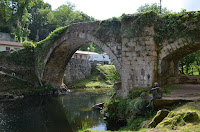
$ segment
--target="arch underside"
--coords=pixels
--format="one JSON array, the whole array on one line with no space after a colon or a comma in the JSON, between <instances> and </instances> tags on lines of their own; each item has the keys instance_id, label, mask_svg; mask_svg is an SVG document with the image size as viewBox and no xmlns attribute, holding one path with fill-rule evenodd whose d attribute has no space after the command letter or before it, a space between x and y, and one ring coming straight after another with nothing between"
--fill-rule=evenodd
<instances>
[{"instance_id":1,"label":"arch underside","mask_svg":"<svg viewBox=\"0 0 200 132\"><path fill-rule=\"evenodd\" d=\"M69 37L64 36L68 39L59 44L58 46L54 48L54 49L47 60L43 73L42 78L42 80L53 85L55 87L60 86L62 85L62 81L66 67L72 56L80 47L89 42L93 42L104 50L109 56L111 60L112 62L113 60L114 65L118 65L118 68L116 67L119 73L119 65L121 65L116 63L118 63L115 55L110 51L111 49L104 44L98 42L98 41L99 40L95 41L96 39L90 35L89 34L90 38L87 38L88 35L81 35L81 37L71 37L72 35L67 36Z\"/></svg>"},{"instance_id":2,"label":"arch underside","mask_svg":"<svg viewBox=\"0 0 200 132\"><path fill-rule=\"evenodd\" d=\"M193 44L187 44L183 46L178 49L174 50L165 56L166 57L161 58L160 65L160 80L159 80L162 84L167 83L167 79L171 77L177 76L179 72L179 61L186 56L199 50L200 50L200 43L197 43Z\"/></svg>"}]
</instances>

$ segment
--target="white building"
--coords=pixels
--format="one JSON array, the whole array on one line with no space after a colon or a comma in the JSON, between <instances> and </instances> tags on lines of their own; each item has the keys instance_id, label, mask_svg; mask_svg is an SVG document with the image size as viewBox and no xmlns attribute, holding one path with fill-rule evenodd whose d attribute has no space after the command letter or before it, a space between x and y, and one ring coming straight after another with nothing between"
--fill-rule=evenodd
<instances>
[{"instance_id":1,"label":"white building","mask_svg":"<svg viewBox=\"0 0 200 132\"><path fill-rule=\"evenodd\" d=\"M77 50L73 56L72 57L72 58L79 59L83 59L88 60L89 59L89 55L94 54L98 54L98 53L86 51L83 51Z\"/></svg>"},{"instance_id":2,"label":"white building","mask_svg":"<svg viewBox=\"0 0 200 132\"><path fill-rule=\"evenodd\" d=\"M89 57L89 61L92 62L96 62L102 64L110 64L110 59L108 55L106 54L90 54Z\"/></svg>"},{"instance_id":3,"label":"white building","mask_svg":"<svg viewBox=\"0 0 200 132\"><path fill-rule=\"evenodd\" d=\"M72 58L79 59L86 59L90 61L91 63L93 62L103 64L110 64L110 60L108 55L104 53L105 54L99 54L94 52L84 51L78 51L80 50L76 51L74 55L73 54Z\"/></svg>"},{"instance_id":4,"label":"white building","mask_svg":"<svg viewBox=\"0 0 200 132\"><path fill-rule=\"evenodd\" d=\"M7 41L0 41L0 51L10 51L22 49L24 48L21 43L17 42Z\"/></svg>"}]
</instances>

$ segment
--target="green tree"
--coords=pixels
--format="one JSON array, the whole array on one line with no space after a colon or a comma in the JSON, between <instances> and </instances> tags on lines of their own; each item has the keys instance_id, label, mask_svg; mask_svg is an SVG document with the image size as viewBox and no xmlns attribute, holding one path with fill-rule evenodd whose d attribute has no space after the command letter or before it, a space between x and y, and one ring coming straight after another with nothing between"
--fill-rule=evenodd
<instances>
[{"instance_id":1,"label":"green tree","mask_svg":"<svg viewBox=\"0 0 200 132\"><path fill-rule=\"evenodd\" d=\"M28 30L29 24L29 19L30 15L27 9L31 7L31 2L36 1L34 0L1 0L0 3L0 9L1 13L0 14L1 18L0 22L1 22L0 26L3 27L9 26L9 30L5 31L10 33L12 32L15 37L18 41L22 42L23 37L25 41L30 32L29 28Z\"/></svg>"},{"instance_id":2,"label":"green tree","mask_svg":"<svg viewBox=\"0 0 200 132\"><path fill-rule=\"evenodd\" d=\"M160 13L160 7L161 9L161 13L163 14L167 14L172 13L172 11L167 9L168 8L162 8L161 5L157 4L158 3L154 3L152 4L147 4L140 6L137 10L138 14L139 13L151 11L153 11L157 13Z\"/></svg>"},{"instance_id":3,"label":"green tree","mask_svg":"<svg viewBox=\"0 0 200 132\"><path fill-rule=\"evenodd\" d=\"M195 64L198 57L196 56L199 56L195 53L194 53L192 54L191 54L185 57L179 61L179 65L180 71L181 74L185 74L189 75L189 74L193 75L193 67L194 69L193 65ZM189 72L190 71L192 72Z\"/></svg>"},{"instance_id":4,"label":"green tree","mask_svg":"<svg viewBox=\"0 0 200 132\"><path fill-rule=\"evenodd\" d=\"M92 42L89 43L81 47L79 50L86 51L94 52L99 53L100 53L100 54L104 52L100 47L96 45ZM88 49L89 47L89 51Z\"/></svg>"},{"instance_id":5,"label":"green tree","mask_svg":"<svg viewBox=\"0 0 200 132\"><path fill-rule=\"evenodd\" d=\"M38 41L44 39L50 32L56 28L55 24L53 24L54 15L51 8L51 5L47 4L49 3L44 3L43 0L38 0L34 2L33 1L32 6L29 10L29 11L31 15L30 20L30 24L29 28L31 31L29 37L31 40Z\"/></svg>"},{"instance_id":6,"label":"green tree","mask_svg":"<svg viewBox=\"0 0 200 132\"><path fill-rule=\"evenodd\" d=\"M69 3L65 4L67 5L62 5L55 10L54 13L55 18L54 16L54 18L56 23L57 23L57 27L65 26L68 25L73 22L74 16L74 8L75 6L73 4Z\"/></svg>"},{"instance_id":7,"label":"green tree","mask_svg":"<svg viewBox=\"0 0 200 132\"><path fill-rule=\"evenodd\" d=\"M57 27L64 26L68 25L72 23L83 22L88 21L92 21L96 20L94 18L87 15L82 12L78 11L75 11L75 6L72 4L68 2L67 4L63 5L62 5L55 10L54 13L54 20L57 25Z\"/></svg>"},{"instance_id":8,"label":"green tree","mask_svg":"<svg viewBox=\"0 0 200 132\"><path fill-rule=\"evenodd\" d=\"M3 32L10 33L11 31L12 26L11 19L14 12L12 7L13 3L12 0L1 0L0 3L0 32Z\"/></svg>"}]
</instances>

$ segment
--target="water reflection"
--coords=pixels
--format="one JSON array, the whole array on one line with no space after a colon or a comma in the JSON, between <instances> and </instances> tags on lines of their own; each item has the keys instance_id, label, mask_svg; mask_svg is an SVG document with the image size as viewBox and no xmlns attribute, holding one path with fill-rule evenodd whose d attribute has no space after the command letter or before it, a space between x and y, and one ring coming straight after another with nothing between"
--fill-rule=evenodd
<instances>
[{"instance_id":1,"label":"water reflection","mask_svg":"<svg viewBox=\"0 0 200 132\"><path fill-rule=\"evenodd\" d=\"M103 95L99 94L83 94L78 92L76 93L70 94L70 93L62 98L64 107L65 107L67 113L66 113L68 120L70 124L73 128L81 128L82 122L87 123L88 126L93 128L94 129L102 130L106 130L106 126L103 120L103 115L101 115L99 111L91 111L91 106L93 106L95 104L108 101L109 97L104 94Z\"/></svg>"},{"instance_id":2,"label":"water reflection","mask_svg":"<svg viewBox=\"0 0 200 132\"><path fill-rule=\"evenodd\" d=\"M108 100L109 97L104 95L88 94L78 92L74 93L70 93L64 96L60 97L38 97L40 96L35 97L25 98L25 99L7 103L0 103L0 131L3 132L71 132L76 131L81 128L82 122L86 123L91 127L95 129L102 130L106 129L104 121L103 123L102 115L97 111L91 111L89 107L90 107L97 103Z\"/></svg>"}]
</instances>

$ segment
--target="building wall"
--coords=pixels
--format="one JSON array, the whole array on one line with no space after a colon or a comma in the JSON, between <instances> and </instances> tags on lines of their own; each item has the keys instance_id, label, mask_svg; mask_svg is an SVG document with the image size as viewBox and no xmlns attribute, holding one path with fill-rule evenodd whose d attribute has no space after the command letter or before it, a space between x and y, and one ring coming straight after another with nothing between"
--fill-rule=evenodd
<instances>
[{"instance_id":1,"label":"building wall","mask_svg":"<svg viewBox=\"0 0 200 132\"><path fill-rule=\"evenodd\" d=\"M89 58L88 55L84 54L77 54L75 53L72 57L72 58L79 59L88 59Z\"/></svg>"},{"instance_id":2,"label":"building wall","mask_svg":"<svg viewBox=\"0 0 200 132\"><path fill-rule=\"evenodd\" d=\"M91 74L91 66L88 60L82 59L74 59L72 58L68 64L65 71L64 76L64 80L63 80L66 85L70 85L86 78L90 76Z\"/></svg>"},{"instance_id":3,"label":"building wall","mask_svg":"<svg viewBox=\"0 0 200 132\"><path fill-rule=\"evenodd\" d=\"M8 46L0 45L0 51L5 51L16 50L22 49L22 47L20 47ZM7 47L11 49L9 50L7 48Z\"/></svg>"}]
</instances>

